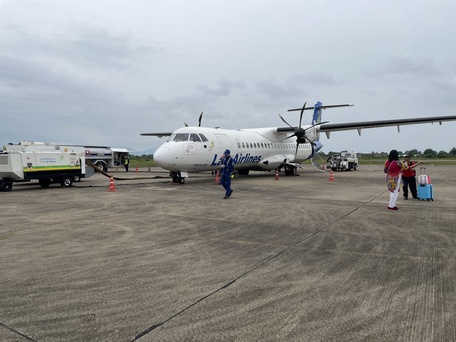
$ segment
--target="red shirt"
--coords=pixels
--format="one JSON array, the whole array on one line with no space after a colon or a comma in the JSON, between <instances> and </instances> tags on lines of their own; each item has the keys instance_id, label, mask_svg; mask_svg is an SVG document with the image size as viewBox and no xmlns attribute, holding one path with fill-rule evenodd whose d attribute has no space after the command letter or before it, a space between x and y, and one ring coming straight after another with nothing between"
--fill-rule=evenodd
<instances>
[{"instance_id":1,"label":"red shirt","mask_svg":"<svg viewBox=\"0 0 456 342\"><path fill-rule=\"evenodd\" d=\"M409 167L414 165L415 163L412 161L411 160L408 164L408 167L402 171L402 176L407 177L413 177L417 174L416 173L415 169L410 169ZM406 164L405 162L404 164Z\"/></svg>"}]
</instances>

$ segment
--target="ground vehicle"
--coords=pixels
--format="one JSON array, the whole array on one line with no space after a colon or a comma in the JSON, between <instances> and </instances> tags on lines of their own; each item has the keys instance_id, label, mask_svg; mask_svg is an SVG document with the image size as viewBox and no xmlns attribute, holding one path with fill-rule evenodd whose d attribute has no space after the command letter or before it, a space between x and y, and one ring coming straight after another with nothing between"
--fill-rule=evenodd
<instances>
[{"instance_id":1,"label":"ground vehicle","mask_svg":"<svg viewBox=\"0 0 456 342\"><path fill-rule=\"evenodd\" d=\"M94 174L94 168L85 166L85 157L73 152L63 152L56 151L52 152L7 152L0 154L0 191L10 191L14 182L24 182L37 179L41 187L45 188L49 187L51 183L59 183L65 187L70 187L73 183L76 177L81 178L87 178Z\"/></svg>"},{"instance_id":2,"label":"ground vehicle","mask_svg":"<svg viewBox=\"0 0 456 342\"><path fill-rule=\"evenodd\" d=\"M23 141L17 144L9 144L3 146L3 152L48 152L52 151L69 152L74 152L85 156L85 159L89 160L103 171L107 171L109 167L118 167L123 165L125 159L129 154L128 150L124 148L112 148L108 146L73 145L66 145L52 144L40 142L35 142Z\"/></svg>"},{"instance_id":3,"label":"ground vehicle","mask_svg":"<svg viewBox=\"0 0 456 342\"><path fill-rule=\"evenodd\" d=\"M343 152L333 154L328 158L327 163L328 161L327 167L333 171L340 170L344 171L345 170L356 170L358 166L358 158L356 153L345 151L341 151Z\"/></svg>"}]
</instances>

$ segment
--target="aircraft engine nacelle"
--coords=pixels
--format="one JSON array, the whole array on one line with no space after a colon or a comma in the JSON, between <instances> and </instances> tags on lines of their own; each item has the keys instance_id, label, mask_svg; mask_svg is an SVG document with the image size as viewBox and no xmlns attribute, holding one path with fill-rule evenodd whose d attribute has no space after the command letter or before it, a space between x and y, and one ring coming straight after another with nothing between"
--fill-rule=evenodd
<instances>
[{"instance_id":1,"label":"aircraft engine nacelle","mask_svg":"<svg viewBox=\"0 0 456 342\"><path fill-rule=\"evenodd\" d=\"M318 140L319 138L319 133L316 128L317 127L312 127L308 129L307 129L305 133L306 138L311 142L314 142Z\"/></svg>"}]
</instances>

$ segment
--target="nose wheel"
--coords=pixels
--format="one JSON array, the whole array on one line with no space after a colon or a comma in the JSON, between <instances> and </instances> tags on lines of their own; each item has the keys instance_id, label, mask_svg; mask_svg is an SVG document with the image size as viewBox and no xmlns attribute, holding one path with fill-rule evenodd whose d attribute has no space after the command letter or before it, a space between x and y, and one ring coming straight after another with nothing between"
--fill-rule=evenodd
<instances>
[{"instance_id":1,"label":"nose wheel","mask_svg":"<svg viewBox=\"0 0 456 342\"><path fill-rule=\"evenodd\" d=\"M172 182L174 183L185 184L185 177L182 177L181 173L179 172L171 172L170 175L172 178Z\"/></svg>"}]
</instances>

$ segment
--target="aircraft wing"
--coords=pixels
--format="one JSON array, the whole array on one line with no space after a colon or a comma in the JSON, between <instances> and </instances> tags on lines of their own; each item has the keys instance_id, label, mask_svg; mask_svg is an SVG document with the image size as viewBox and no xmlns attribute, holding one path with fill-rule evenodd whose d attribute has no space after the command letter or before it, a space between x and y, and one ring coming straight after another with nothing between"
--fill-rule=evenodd
<instances>
[{"instance_id":1,"label":"aircraft wing","mask_svg":"<svg viewBox=\"0 0 456 342\"><path fill-rule=\"evenodd\" d=\"M142 133L139 135L146 136L156 136L158 137L171 136L173 132L163 132L159 133Z\"/></svg>"},{"instance_id":2,"label":"aircraft wing","mask_svg":"<svg viewBox=\"0 0 456 342\"><path fill-rule=\"evenodd\" d=\"M357 130L360 135L362 129L383 127L392 126L397 126L399 131L400 125L408 125L428 123L436 123L442 124L442 122L451 121L456 121L456 116L437 116L433 117L423 117L404 119L383 120L373 121L357 122L334 124L322 124L316 128L321 132L325 132L328 137L330 132L339 131L353 130Z\"/></svg>"}]
</instances>

